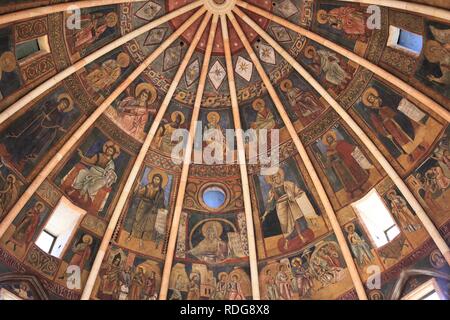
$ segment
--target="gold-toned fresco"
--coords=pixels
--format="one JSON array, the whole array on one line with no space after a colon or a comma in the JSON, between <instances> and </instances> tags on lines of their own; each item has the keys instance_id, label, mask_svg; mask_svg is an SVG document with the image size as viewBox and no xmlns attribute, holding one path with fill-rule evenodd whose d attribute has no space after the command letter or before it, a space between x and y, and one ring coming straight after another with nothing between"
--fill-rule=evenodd
<instances>
[{"instance_id":1,"label":"gold-toned fresco","mask_svg":"<svg viewBox=\"0 0 450 320\"><path fill-rule=\"evenodd\" d=\"M175 255L170 277L168 299L175 300L187 299L192 300L204 299L217 300L247 300L252 298L248 257L249 253L246 219L243 211L242 186L239 177L227 176L220 182L212 182L202 177L190 178L188 182L187 193L184 200L185 206L182 212L178 231Z\"/></svg>"},{"instance_id":2,"label":"gold-toned fresco","mask_svg":"<svg viewBox=\"0 0 450 320\"><path fill-rule=\"evenodd\" d=\"M89 282L87 293L94 300L155 300L163 296L170 300L250 300L257 297L253 276L257 275L261 299L274 300L358 299L350 265L352 257L369 299L390 299L402 272L413 268L449 274L447 262L429 234L429 228L381 164L383 159L372 153L345 118L340 116L310 80L302 77L280 53L237 15L237 19L275 89L284 109L278 110L240 38L227 19L240 121L243 129L279 130L279 144L270 145L268 152L279 152L278 168L269 175L262 175L263 163L250 153L251 141L246 137L242 151L234 138L227 141L227 130L239 125L232 109L221 25L217 29L208 68L202 71L208 40L205 31L190 58L164 114L158 111L202 21L198 19L161 51L160 55L126 87L121 85L142 62L168 39L198 8L160 23L117 45L116 41L194 1L148 1L105 4L81 9L79 27L71 27L75 15L69 11L33 16L0 26L0 230L5 230L0 239L0 287L26 300L53 299L80 299ZM325 38L332 44L314 41L293 31L286 25L238 6L279 44L338 102L380 151L415 196L444 240L449 239L450 156L448 118L433 103L447 110L450 102L449 62L449 21L415 12L382 6L379 26L372 28L373 14L368 4L327 0L244 1ZM365 218L354 205L374 190L399 232L384 245L377 244ZM184 191L183 163L172 161L188 148L172 135L182 128L186 135L197 110L193 109L202 72L207 73L197 119L202 122L197 144L202 150L193 152ZM64 203L80 215L59 253L44 248L39 240ZM297 133L326 192L316 189L292 136ZM392 40L392 26L419 38L417 51L406 50ZM364 68L350 57L336 52L336 44L386 70L390 78ZM344 250L320 199L329 198L350 253ZM35 6L30 0L0 5L1 14ZM230 163L206 163L205 153L219 143L210 156L220 160L219 150L234 160ZM248 185L244 183L237 157L239 150L247 155ZM371 289L366 285L375 268L381 272L381 288ZM424 283L424 277L413 277L405 283L404 294ZM115 98L100 115L93 112L112 94ZM147 153L137 157L149 132L151 140ZM283 120L283 110L293 125L294 131ZM175 229L176 243L171 247L169 239ZM175 213L181 213L179 224L173 224ZM181 207L175 207L179 194L183 195ZM248 239L249 227L254 227L254 238ZM111 238L105 237L116 219ZM103 257L98 269L93 260ZM165 263L167 258L174 259L168 269ZM137 174L134 181L128 181L130 174ZM42 5L60 2L44 0Z\"/></svg>"}]
</instances>

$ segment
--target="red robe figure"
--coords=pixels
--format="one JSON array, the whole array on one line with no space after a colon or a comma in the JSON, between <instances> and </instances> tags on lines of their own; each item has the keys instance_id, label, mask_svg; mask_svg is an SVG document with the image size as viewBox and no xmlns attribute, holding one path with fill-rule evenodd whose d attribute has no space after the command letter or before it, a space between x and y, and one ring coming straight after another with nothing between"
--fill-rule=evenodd
<instances>
[{"instance_id":1,"label":"red robe figure","mask_svg":"<svg viewBox=\"0 0 450 320\"><path fill-rule=\"evenodd\" d=\"M328 164L341 182L345 190L353 197L354 192L358 190L362 192L363 186L369 179L369 174L367 170L361 167L352 154L357 147L344 140L337 140L336 133L333 131L328 131L323 137L323 142L327 147L326 153L328 160Z\"/></svg>"}]
</instances>

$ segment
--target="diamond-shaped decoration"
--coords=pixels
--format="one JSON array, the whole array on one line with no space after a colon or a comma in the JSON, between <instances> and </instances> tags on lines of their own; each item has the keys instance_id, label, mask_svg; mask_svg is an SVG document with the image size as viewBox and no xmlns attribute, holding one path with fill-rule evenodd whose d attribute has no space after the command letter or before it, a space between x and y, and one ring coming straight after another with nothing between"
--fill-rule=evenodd
<instances>
[{"instance_id":1,"label":"diamond-shaped decoration","mask_svg":"<svg viewBox=\"0 0 450 320\"><path fill-rule=\"evenodd\" d=\"M289 33L284 27L280 26L272 26L271 29L275 37L278 42L291 42L292 40L292 39Z\"/></svg>"},{"instance_id":2,"label":"diamond-shaped decoration","mask_svg":"<svg viewBox=\"0 0 450 320\"><path fill-rule=\"evenodd\" d=\"M281 2L277 7L280 12L287 18L290 17L298 12L298 10L296 6L289 0L284 0L286 1Z\"/></svg>"},{"instance_id":3,"label":"diamond-shaped decoration","mask_svg":"<svg viewBox=\"0 0 450 320\"><path fill-rule=\"evenodd\" d=\"M226 72L224 68L221 63L217 60L213 65L211 69L210 70L208 75L212 83L216 90L218 90L226 76Z\"/></svg>"},{"instance_id":4,"label":"diamond-shaped decoration","mask_svg":"<svg viewBox=\"0 0 450 320\"><path fill-rule=\"evenodd\" d=\"M148 1L150 2L145 3L136 13L135 15L140 18L144 20L150 21L159 13L162 8L159 4L155 3L156 2Z\"/></svg>"},{"instance_id":5,"label":"diamond-shaped decoration","mask_svg":"<svg viewBox=\"0 0 450 320\"><path fill-rule=\"evenodd\" d=\"M163 71L167 71L179 65L179 64L181 60L181 53L182 49L181 46L177 45L176 46L169 48L164 52L163 67Z\"/></svg>"},{"instance_id":6,"label":"diamond-shaped decoration","mask_svg":"<svg viewBox=\"0 0 450 320\"><path fill-rule=\"evenodd\" d=\"M163 40L167 31L167 28L155 28L148 32L147 36L144 43L145 46L149 46L156 45L160 44Z\"/></svg>"},{"instance_id":7,"label":"diamond-shaped decoration","mask_svg":"<svg viewBox=\"0 0 450 320\"><path fill-rule=\"evenodd\" d=\"M197 59L189 65L186 70L185 77L186 83L189 88L199 77L200 71L200 64L198 59Z\"/></svg>"},{"instance_id":8,"label":"diamond-shaped decoration","mask_svg":"<svg viewBox=\"0 0 450 320\"><path fill-rule=\"evenodd\" d=\"M266 63L275 65L276 63L276 58L274 49L270 46L264 44L260 44L259 47L259 55L261 60Z\"/></svg>"},{"instance_id":9,"label":"diamond-shaped decoration","mask_svg":"<svg viewBox=\"0 0 450 320\"><path fill-rule=\"evenodd\" d=\"M252 62L251 62L240 56L239 56L236 63L235 72L248 82L251 80L253 70L253 66Z\"/></svg>"}]
</instances>

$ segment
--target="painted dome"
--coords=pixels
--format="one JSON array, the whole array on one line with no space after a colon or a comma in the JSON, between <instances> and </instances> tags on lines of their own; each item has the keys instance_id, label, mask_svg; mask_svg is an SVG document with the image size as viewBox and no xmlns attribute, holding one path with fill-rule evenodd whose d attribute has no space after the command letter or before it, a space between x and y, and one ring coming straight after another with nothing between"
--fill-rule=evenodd
<instances>
[{"instance_id":1,"label":"painted dome","mask_svg":"<svg viewBox=\"0 0 450 320\"><path fill-rule=\"evenodd\" d=\"M438 0L394 1L274 0L174 0L128 1L114 0L77 2L45 0L37 2L27 0L0 6L0 299L7 294L24 299L167 300L245 300L394 299L413 291L433 275L444 287L449 275L450 178L449 105L450 99L450 16L448 4ZM396 284L402 271L419 268L429 277L410 277L400 289ZM377 271L383 285L374 288L367 280Z\"/></svg>"}]
</instances>

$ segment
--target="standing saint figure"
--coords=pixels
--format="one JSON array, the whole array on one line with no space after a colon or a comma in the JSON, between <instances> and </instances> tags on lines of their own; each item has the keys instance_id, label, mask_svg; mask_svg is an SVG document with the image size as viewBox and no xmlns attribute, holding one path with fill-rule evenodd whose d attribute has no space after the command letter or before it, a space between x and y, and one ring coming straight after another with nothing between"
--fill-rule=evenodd
<instances>
[{"instance_id":1,"label":"standing saint figure","mask_svg":"<svg viewBox=\"0 0 450 320\"><path fill-rule=\"evenodd\" d=\"M337 30L342 31L348 38L365 42L367 41L367 37L366 32L369 30L366 26L366 20L364 14L354 7L348 7L344 6L342 7L335 8L328 11L322 9L318 11L317 16L317 20L319 24L328 24L333 28Z\"/></svg>"},{"instance_id":2,"label":"standing saint figure","mask_svg":"<svg viewBox=\"0 0 450 320\"><path fill-rule=\"evenodd\" d=\"M91 256L92 252L92 247L93 240L92 236L88 234L84 234L81 239L81 241L75 244L72 248L73 255L68 264L66 271L59 279L65 279L72 274L68 273L69 268L73 266L78 266L81 273L83 271L86 264L89 260Z\"/></svg>"},{"instance_id":3,"label":"standing saint figure","mask_svg":"<svg viewBox=\"0 0 450 320\"><path fill-rule=\"evenodd\" d=\"M129 293L128 300L141 300L145 283L145 271L143 266L138 266L133 274L131 278L131 283Z\"/></svg>"},{"instance_id":4,"label":"standing saint figure","mask_svg":"<svg viewBox=\"0 0 450 320\"><path fill-rule=\"evenodd\" d=\"M14 204L19 197L20 188L17 179L13 174L8 174L5 179L0 171L0 182L3 181L0 191L0 221L2 220L3 216L7 214L8 211Z\"/></svg>"},{"instance_id":5,"label":"standing saint figure","mask_svg":"<svg viewBox=\"0 0 450 320\"><path fill-rule=\"evenodd\" d=\"M265 101L263 99L259 98L254 100L252 104L252 108L257 112L255 121L251 123L251 128L256 130L259 129L268 129L266 130L274 129L276 126L275 118L273 114L266 105Z\"/></svg>"},{"instance_id":6,"label":"standing saint figure","mask_svg":"<svg viewBox=\"0 0 450 320\"><path fill-rule=\"evenodd\" d=\"M156 276L154 271L150 271L149 275L148 276L145 280L145 287L144 292L146 301L147 300L156 300L157 295L156 290Z\"/></svg>"},{"instance_id":7,"label":"standing saint figure","mask_svg":"<svg viewBox=\"0 0 450 320\"><path fill-rule=\"evenodd\" d=\"M231 275L231 279L228 284L227 290L228 296L228 300L245 300L245 296L241 288L240 281L241 277L236 273Z\"/></svg>"},{"instance_id":8,"label":"standing saint figure","mask_svg":"<svg viewBox=\"0 0 450 320\"><path fill-rule=\"evenodd\" d=\"M67 194L75 201L86 209L89 210L94 202L99 202L103 203L105 199L95 199L98 192L105 188L110 188L117 180L117 175L115 171L115 165L114 161L120 154L120 147L112 141L108 141L103 146L102 151L97 153L91 157L85 156L83 152L79 148L78 152L80 159L79 165L76 166L63 180ZM66 186L70 179L69 179L73 170L77 170L76 176L71 185Z\"/></svg>"},{"instance_id":9,"label":"standing saint figure","mask_svg":"<svg viewBox=\"0 0 450 320\"><path fill-rule=\"evenodd\" d=\"M187 300L199 300L200 298L200 275L197 273L193 273L190 275L190 279L189 283L188 288Z\"/></svg>"},{"instance_id":10,"label":"standing saint figure","mask_svg":"<svg viewBox=\"0 0 450 320\"><path fill-rule=\"evenodd\" d=\"M285 251L289 249L289 242L294 240L299 239L301 244L309 242L314 238L314 233L309 227L305 214L310 218L318 218L312 206L304 191L293 182L285 180L285 175L284 170L280 168L277 173L272 176L266 176L265 178L270 187L268 194L267 207L262 217L263 222L267 215L275 210L276 212L283 236L278 244L280 251Z\"/></svg>"},{"instance_id":11,"label":"standing saint figure","mask_svg":"<svg viewBox=\"0 0 450 320\"><path fill-rule=\"evenodd\" d=\"M326 146L327 166L331 168L341 182L344 188L351 196L353 199L354 192L358 190L362 192L364 184L369 180L369 171L363 168L355 158L355 151L357 147L344 140L340 139L338 141L336 133L334 130L330 130L323 136L322 141L325 146ZM368 162L366 158L364 162Z\"/></svg>"},{"instance_id":12,"label":"standing saint figure","mask_svg":"<svg viewBox=\"0 0 450 320\"><path fill-rule=\"evenodd\" d=\"M0 140L13 162L18 165L20 170L26 162L34 160L41 154L53 145L61 134L66 132L64 125L68 115L73 109L73 100L67 93L58 94L56 101L47 101L37 114L31 113L31 117L26 115L18 121L13 123L6 134Z\"/></svg>"},{"instance_id":13,"label":"standing saint figure","mask_svg":"<svg viewBox=\"0 0 450 320\"><path fill-rule=\"evenodd\" d=\"M140 139L142 139L146 136L144 131L150 116L156 114L156 106L153 105L157 97L157 93L155 87L148 83L141 83L136 86L135 92L135 96L130 95L124 99L118 104L117 111L118 121L123 129L134 137Z\"/></svg>"},{"instance_id":14,"label":"standing saint figure","mask_svg":"<svg viewBox=\"0 0 450 320\"><path fill-rule=\"evenodd\" d=\"M396 219L397 222L401 225L403 229L409 232L413 232L421 229L421 225L417 217L411 211L408 207L407 203L403 197L397 194L396 190L392 189L387 192L387 197L390 202L390 205L392 213Z\"/></svg>"},{"instance_id":15,"label":"standing saint figure","mask_svg":"<svg viewBox=\"0 0 450 320\"><path fill-rule=\"evenodd\" d=\"M213 220L204 223L201 229L201 233L204 238L194 247L187 252L200 260L207 262L214 263L222 261L228 257L228 247L226 242L221 239L221 236L223 232L223 227L220 222Z\"/></svg>"},{"instance_id":16,"label":"standing saint figure","mask_svg":"<svg viewBox=\"0 0 450 320\"><path fill-rule=\"evenodd\" d=\"M166 209L164 189L168 182L168 178L166 174L158 170L153 170L147 175L148 183L144 186L139 185L135 193L139 200L136 211L130 234L127 240L131 240L131 238L139 239L141 248L144 240L151 240L156 241L156 247L158 247L161 236L159 237L155 227L158 211Z\"/></svg>"},{"instance_id":17,"label":"standing saint figure","mask_svg":"<svg viewBox=\"0 0 450 320\"><path fill-rule=\"evenodd\" d=\"M297 257L292 260L293 272L296 279L298 291L300 297L310 297L313 286L313 283L312 276L309 270L303 266L303 264L301 258Z\"/></svg>"},{"instance_id":18,"label":"standing saint figure","mask_svg":"<svg viewBox=\"0 0 450 320\"><path fill-rule=\"evenodd\" d=\"M13 249L15 252L17 245L21 247L26 246L32 241L33 236L40 221L41 216L44 211L44 207L43 203L38 201L33 208L28 211L21 221L17 226L10 239L6 241L5 245L8 245L11 241L13 244Z\"/></svg>"},{"instance_id":19,"label":"standing saint figure","mask_svg":"<svg viewBox=\"0 0 450 320\"><path fill-rule=\"evenodd\" d=\"M130 58L128 54L122 52L117 55L116 60L112 59L109 59L103 62L101 66L97 66L89 73L85 77L89 88L98 93L104 90L113 85L116 80L121 76L122 70L128 67L130 62Z\"/></svg>"},{"instance_id":20,"label":"standing saint figure","mask_svg":"<svg viewBox=\"0 0 450 320\"><path fill-rule=\"evenodd\" d=\"M298 88L293 86L293 82L289 79L281 81L280 88L286 95L294 113L301 119L304 124L310 123L312 121L317 118L323 108L320 102L317 98L312 92L306 91L302 91Z\"/></svg>"},{"instance_id":21,"label":"standing saint figure","mask_svg":"<svg viewBox=\"0 0 450 320\"><path fill-rule=\"evenodd\" d=\"M220 124L220 120L221 118L219 112L212 111L207 114L207 123L204 128L204 140L207 146L214 143L215 147L211 155L213 158L222 159L225 153L227 148L225 136L225 131ZM220 150L224 153L220 154L216 154L214 153L219 150Z\"/></svg>"},{"instance_id":22,"label":"standing saint figure","mask_svg":"<svg viewBox=\"0 0 450 320\"><path fill-rule=\"evenodd\" d=\"M369 246L365 240L355 231L355 227L353 223L350 223L346 228L348 242L349 240L351 250L357 261L359 266L369 265L374 257L371 251Z\"/></svg>"},{"instance_id":23,"label":"standing saint figure","mask_svg":"<svg viewBox=\"0 0 450 320\"><path fill-rule=\"evenodd\" d=\"M118 22L118 17L116 12L111 12L107 14L101 13L97 13L87 14L81 15L81 29L75 28L73 29L74 31L72 35L73 40L74 52L78 52L84 50L91 44L100 39L101 37L108 28L112 28L116 26Z\"/></svg>"},{"instance_id":24,"label":"standing saint figure","mask_svg":"<svg viewBox=\"0 0 450 320\"><path fill-rule=\"evenodd\" d=\"M214 300L224 300L226 299L228 280L228 274L224 272L220 273L219 273L218 277L219 279L216 284L213 294L211 295L211 299Z\"/></svg>"},{"instance_id":25,"label":"standing saint figure","mask_svg":"<svg viewBox=\"0 0 450 320\"><path fill-rule=\"evenodd\" d=\"M156 148L164 153L171 154L173 147L180 141L172 141L172 135L176 130L181 128L185 121L185 117L183 113L179 111L173 111L170 116L171 122L164 120L157 131L155 135L154 141L154 145Z\"/></svg>"},{"instance_id":26,"label":"standing saint figure","mask_svg":"<svg viewBox=\"0 0 450 320\"><path fill-rule=\"evenodd\" d=\"M277 285L274 277L271 270L267 269L265 272L265 281L267 296L268 300L279 300L279 294Z\"/></svg>"},{"instance_id":27,"label":"standing saint figure","mask_svg":"<svg viewBox=\"0 0 450 320\"><path fill-rule=\"evenodd\" d=\"M388 146L392 146L390 150L394 149L398 153L404 154L408 155L408 159L412 162L413 158L411 154L414 149L410 146L414 141L416 136L416 131L421 124L412 120L399 111L384 105L378 91L374 88L370 87L363 93L362 100L364 106L370 110L370 119L376 132L381 138L382 142L386 143L391 142ZM418 147L423 153L427 149L420 143Z\"/></svg>"},{"instance_id":28,"label":"standing saint figure","mask_svg":"<svg viewBox=\"0 0 450 320\"><path fill-rule=\"evenodd\" d=\"M292 288L291 279L289 278L287 268L285 264L281 263L278 268L278 272L277 272L275 280L281 300L292 300Z\"/></svg>"}]
</instances>

